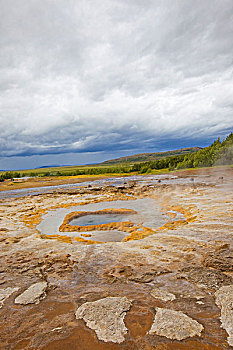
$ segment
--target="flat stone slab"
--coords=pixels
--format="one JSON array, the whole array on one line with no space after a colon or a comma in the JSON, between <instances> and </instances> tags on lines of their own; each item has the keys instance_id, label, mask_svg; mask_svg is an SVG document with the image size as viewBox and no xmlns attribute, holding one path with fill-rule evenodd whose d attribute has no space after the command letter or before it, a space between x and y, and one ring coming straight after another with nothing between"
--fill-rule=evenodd
<instances>
[{"instance_id":1,"label":"flat stone slab","mask_svg":"<svg viewBox=\"0 0 233 350\"><path fill-rule=\"evenodd\" d=\"M75 315L77 319L83 319L88 327L92 329L96 332L98 339L107 342L121 343L125 340L124 336L127 332L127 329L123 321L127 311L129 310L131 305L131 301L125 297L107 297L93 302L87 302L80 306L77 310Z\"/></svg>"},{"instance_id":2,"label":"flat stone slab","mask_svg":"<svg viewBox=\"0 0 233 350\"><path fill-rule=\"evenodd\" d=\"M229 336L227 340L228 340L228 344L233 347L233 285L227 285L229 286L224 286L222 287L215 293L216 301L217 306L221 308L221 315L220 319L222 326L227 332Z\"/></svg>"},{"instance_id":3,"label":"flat stone slab","mask_svg":"<svg viewBox=\"0 0 233 350\"><path fill-rule=\"evenodd\" d=\"M154 298L157 298L161 300L166 302L167 301L171 301L176 299L176 296L173 294L163 289L157 288L153 288L150 293Z\"/></svg>"},{"instance_id":4,"label":"flat stone slab","mask_svg":"<svg viewBox=\"0 0 233 350\"><path fill-rule=\"evenodd\" d=\"M156 308L156 314L151 328L148 334L154 335L154 334L165 337L171 339L181 340L185 339L189 337L200 336L203 329L205 328L195 320L186 315L182 312L163 308Z\"/></svg>"},{"instance_id":5,"label":"flat stone slab","mask_svg":"<svg viewBox=\"0 0 233 350\"><path fill-rule=\"evenodd\" d=\"M15 301L16 304L25 304L23 305L30 304L34 304L32 303L38 304L40 301L46 297L46 290L48 285L47 282L38 282L32 285L16 298Z\"/></svg>"},{"instance_id":6,"label":"flat stone slab","mask_svg":"<svg viewBox=\"0 0 233 350\"><path fill-rule=\"evenodd\" d=\"M7 298L15 292L19 290L19 287L13 287L15 288L7 287L9 288L0 289L0 308L2 308L4 303Z\"/></svg>"}]
</instances>

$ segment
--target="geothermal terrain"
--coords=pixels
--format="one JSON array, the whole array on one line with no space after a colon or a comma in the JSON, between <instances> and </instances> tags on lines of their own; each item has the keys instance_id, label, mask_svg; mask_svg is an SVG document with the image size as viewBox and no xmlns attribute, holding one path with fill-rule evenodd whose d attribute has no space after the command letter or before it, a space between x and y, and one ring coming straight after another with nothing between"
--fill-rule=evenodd
<instances>
[{"instance_id":1,"label":"geothermal terrain","mask_svg":"<svg viewBox=\"0 0 233 350\"><path fill-rule=\"evenodd\" d=\"M0 242L1 246L0 283L0 349L53 350L109 350L121 349L130 350L184 350L217 350L233 348L233 266L232 233L233 223L232 188L233 172L232 168L177 173L173 175L141 176L100 180L76 185L38 188L4 192L0 192Z\"/></svg>"}]
</instances>

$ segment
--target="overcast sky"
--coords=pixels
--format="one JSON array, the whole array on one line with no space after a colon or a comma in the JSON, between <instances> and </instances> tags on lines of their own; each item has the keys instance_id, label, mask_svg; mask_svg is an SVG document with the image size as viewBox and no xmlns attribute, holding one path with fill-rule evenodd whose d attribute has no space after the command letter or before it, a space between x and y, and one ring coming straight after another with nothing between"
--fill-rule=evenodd
<instances>
[{"instance_id":1,"label":"overcast sky","mask_svg":"<svg viewBox=\"0 0 233 350\"><path fill-rule=\"evenodd\" d=\"M0 28L0 169L14 169L52 164L84 164L128 154L173 149L194 145L205 146L219 136L224 138L233 128L233 0L68 0L0 0L1 19Z\"/></svg>"}]
</instances>

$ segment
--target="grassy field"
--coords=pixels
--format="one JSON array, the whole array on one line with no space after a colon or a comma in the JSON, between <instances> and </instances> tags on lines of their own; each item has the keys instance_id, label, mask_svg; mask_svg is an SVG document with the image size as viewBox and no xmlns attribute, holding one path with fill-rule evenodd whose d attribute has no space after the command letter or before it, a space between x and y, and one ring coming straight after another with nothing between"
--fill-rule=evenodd
<instances>
[{"instance_id":1,"label":"grassy field","mask_svg":"<svg viewBox=\"0 0 233 350\"><path fill-rule=\"evenodd\" d=\"M34 176L37 176L47 178L53 178L53 176L45 176L45 173L51 173L51 174L59 172L66 174L68 174L73 171L90 169L90 166L66 166L64 167L39 168L37 169L17 170L18 173L20 173L20 176L30 176L33 172ZM110 168L114 168L114 166L105 166L101 165L101 169L106 168L106 173L102 173L101 177L131 176L139 174L138 172L114 173L109 173L108 170ZM94 178L100 176L99 174L82 174L84 175L66 176L57 176L58 179L69 178L79 178L83 179L92 177ZM166 173L170 173L171 171L167 168L163 169L153 169L147 174L153 174L153 175ZM185 171L192 171L198 169L209 169L212 167L203 167L201 168L186 168ZM233 165L228 165L224 166L216 166L213 168L223 168L227 167L229 168L233 168ZM172 172L176 172L183 171L181 170L174 170ZM1 173L5 173L5 171L0 171L0 175ZM122 166L126 166L123 163ZM98 169L98 166L94 167Z\"/></svg>"},{"instance_id":2,"label":"grassy field","mask_svg":"<svg viewBox=\"0 0 233 350\"><path fill-rule=\"evenodd\" d=\"M114 168L114 166L109 166L97 165L93 166L90 165L86 166L76 166L52 167L40 168L21 170L16 170L11 172L16 172L20 173L21 177L23 175L28 176L32 173L36 174L37 176L41 176L46 173L55 173L59 172L64 173L68 173L79 170L80 171L84 170L84 171L91 168L106 168L106 170L109 168ZM0 175L2 173L6 173L6 171L0 171Z\"/></svg>"},{"instance_id":3,"label":"grassy field","mask_svg":"<svg viewBox=\"0 0 233 350\"><path fill-rule=\"evenodd\" d=\"M20 176L29 176L33 173L37 176L44 176L45 173L55 173L59 171L60 172L68 174L72 171L72 172L78 170L85 170L91 167L71 166L73 167L63 167L47 168L35 169L21 170L17 170L17 173L20 173ZM101 166L102 170L104 168L106 169L106 173L102 173L101 176L126 176L130 176L138 174L138 172L134 172L110 173L108 171L109 168L115 168L112 166ZM93 177L97 177L101 175L98 174L82 174L84 175L66 176L59 176L59 178L68 177L72 178L79 177L77 178ZM160 169L158 170L154 169L149 173L152 174L157 174L166 173L170 171L167 169ZM5 173L5 171L0 171L0 175L1 173ZM45 177L51 177L49 175Z\"/></svg>"}]
</instances>

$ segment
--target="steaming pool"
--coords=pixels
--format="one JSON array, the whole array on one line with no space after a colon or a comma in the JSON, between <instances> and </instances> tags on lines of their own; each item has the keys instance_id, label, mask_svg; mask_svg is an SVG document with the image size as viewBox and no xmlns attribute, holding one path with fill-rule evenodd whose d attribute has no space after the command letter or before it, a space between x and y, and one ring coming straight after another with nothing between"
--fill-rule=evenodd
<instances>
[{"instance_id":1,"label":"steaming pool","mask_svg":"<svg viewBox=\"0 0 233 350\"><path fill-rule=\"evenodd\" d=\"M68 208L60 208L49 211L48 213L42 216L42 221L37 227L41 234L50 235L65 235L72 238L80 237L84 239L102 242L120 242L130 234L118 228L114 228L114 223L119 223L132 222L139 232L145 228L153 229L157 229L166 223L184 219L183 215L178 212L173 212L175 217L171 218L162 211L159 203L153 199L149 198L139 198L141 199L129 200L119 200L107 202L92 203L84 205L79 205ZM63 223L65 216L76 211L80 213L88 212L88 214L71 219L69 225L74 226L74 230L70 232L60 232L59 228ZM125 209L136 211L133 215L130 212L121 214L109 213L96 214L95 211ZM113 224L113 228L96 229L90 230L90 226L96 225L105 225L107 224ZM76 225L84 227L79 231L75 231L75 227Z\"/></svg>"}]
</instances>

